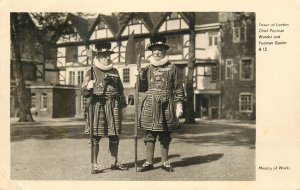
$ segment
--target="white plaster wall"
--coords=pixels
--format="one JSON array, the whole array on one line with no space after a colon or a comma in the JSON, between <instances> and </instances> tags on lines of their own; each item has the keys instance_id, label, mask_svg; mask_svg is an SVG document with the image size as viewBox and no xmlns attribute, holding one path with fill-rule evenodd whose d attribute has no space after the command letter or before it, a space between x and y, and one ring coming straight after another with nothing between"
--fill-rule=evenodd
<instances>
[{"instance_id":1,"label":"white plaster wall","mask_svg":"<svg viewBox=\"0 0 300 190\"><path fill-rule=\"evenodd\" d=\"M61 58L57 58L57 67L64 67L66 65L65 61L65 57L59 57Z\"/></svg>"},{"instance_id":2,"label":"white plaster wall","mask_svg":"<svg viewBox=\"0 0 300 190\"><path fill-rule=\"evenodd\" d=\"M131 34L134 30L134 34L141 34L142 33L141 30L141 25L139 24L135 25L133 25L129 26L129 34Z\"/></svg>"},{"instance_id":3,"label":"white plaster wall","mask_svg":"<svg viewBox=\"0 0 300 190\"><path fill-rule=\"evenodd\" d=\"M59 70L59 83L62 84L66 84L66 72L61 70L60 72Z\"/></svg>"},{"instance_id":4,"label":"white plaster wall","mask_svg":"<svg viewBox=\"0 0 300 190\"><path fill-rule=\"evenodd\" d=\"M65 47L59 47L57 50L57 57L65 57L65 53L66 53Z\"/></svg>"},{"instance_id":5,"label":"white plaster wall","mask_svg":"<svg viewBox=\"0 0 300 190\"><path fill-rule=\"evenodd\" d=\"M161 32L166 31L166 22L164 22L161 26L158 31Z\"/></svg>"},{"instance_id":6,"label":"white plaster wall","mask_svg":"<svg viewBox=\"0 0 300 190\"><path fill-rule=\"evenodd\" d=\"M176 30L180 29L180 20L179 19L177 20L171 20L167 21L167 30Z\"/></svg>"}]
</instances>

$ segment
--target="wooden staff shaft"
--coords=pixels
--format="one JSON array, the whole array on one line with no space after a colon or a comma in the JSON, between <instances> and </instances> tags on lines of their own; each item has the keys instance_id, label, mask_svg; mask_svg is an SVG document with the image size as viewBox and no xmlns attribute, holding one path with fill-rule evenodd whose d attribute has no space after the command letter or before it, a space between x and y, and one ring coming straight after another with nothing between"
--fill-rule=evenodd
<instances>
[{"instance_id":1,"label":"wooden staff shaft","mask_svg":"<svg viewBox=\"0 0 300 190\"><path fill-rule=\"evenodd\" d=\"M139 73L136 77L136 82L135 99L136 99L135 104L135 124L134 137L135 155L135 168L137 172L137 145L138 133L139 115L139 89L140 81L140 77ZM141 57L139 53L137 56L137 68L138 72L139 72L141 64Z\"/></svg>"}]
</instances>

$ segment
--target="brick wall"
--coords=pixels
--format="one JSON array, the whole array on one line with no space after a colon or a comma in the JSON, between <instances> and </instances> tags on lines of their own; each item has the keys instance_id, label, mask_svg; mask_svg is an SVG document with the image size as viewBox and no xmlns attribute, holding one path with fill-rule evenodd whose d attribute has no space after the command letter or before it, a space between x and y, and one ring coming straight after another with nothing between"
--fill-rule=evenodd
<instances>
[{"instance_id":1,"label":"brick wall","mask_svg":"<svg viewBox=\"0 0 300 190\"><path fill-rule=\"evenodd\" d=\"M255 20L249 20L227 22L223 23L222 28L222 42L221 53L222 57L221 66L221 99L222 105L221 118L232 119L255 119L255 108L256 80L255 43ZM240 73L240 61L244 58L253 59L253 76L252 80L246 81L241 80ZM253 109L252 113L246 113L240 112L240 106L239 99L241 93L251 93L253 98ZM237 42L233 42L233 31L234 27L238 27L242 25L246 25L246 41ZM225 79L226 67L226 59L232 59L232 79Z\"/></svg>"}]
</instances>

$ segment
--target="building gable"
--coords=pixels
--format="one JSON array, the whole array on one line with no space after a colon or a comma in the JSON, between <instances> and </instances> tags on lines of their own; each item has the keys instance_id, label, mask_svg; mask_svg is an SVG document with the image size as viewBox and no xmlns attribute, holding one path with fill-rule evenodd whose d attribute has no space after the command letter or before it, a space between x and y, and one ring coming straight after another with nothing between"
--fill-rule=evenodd
<instances>
[{"instance_id":1,"label":"building gable","mask_svg":"<svg viewBox=\"0 0 300 190\"><path fill-rule=\"evenodd\" d=\"M121 34L121 36L129 36L134 30L134 34L146 34L150 33L149 29L150 28L146 26L144 21L141 18L141 14L139 17L139 14L138 14L131 16L131 18L129 20L127 25L124 29Z\"/></svg>"},{"instance_id":2,"label":"building gable","mask_svg":"<svg viewBox=\"0 0 300 190\"><path fill-rule=\"evenodd\" d=\"M111 38L113 38L115 36L115 32L112 30L110 25L106 23L108 22L99 16L99 20L98 18L95 25L93 28L92 35L91 33L90 40L102 39Z\"/></svg>"},{"instance_id":3,"label":"building gable","mask_svg":"<svg viewBox=\"0 0 300 190\"><path fill-rule=\"evenodd\" d=\"M172 12L174 13L169 13L166 17L164 21L159 27L157 31L160 32L172 31L176 31L185 29L189 29L188 24L185 19L184 19L180 13Z\"/></svg>"},{"instance_id":4,"label":"building gable","mask_svg":"<svg viewBox=\"0 0 300 190\"><path fill-rule=\"evenodd\" d=\"M75 42L81 42L83 41L82 38L79 33L77 28L74 26L72 21L71 20L67 20L68 25L64 28L62 33L60 37L58 38L57 43L58 44L70 43Z\"/></svg>"}]
</instances>

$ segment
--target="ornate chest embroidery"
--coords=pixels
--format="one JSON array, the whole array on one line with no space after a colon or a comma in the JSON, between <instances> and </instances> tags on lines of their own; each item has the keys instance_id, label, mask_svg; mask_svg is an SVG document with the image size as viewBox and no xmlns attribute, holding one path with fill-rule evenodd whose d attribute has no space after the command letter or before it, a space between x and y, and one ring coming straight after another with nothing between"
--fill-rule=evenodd
<instances>
[{"instance_id":1,"label":"ornate chest embroidery","mask_svg":"<svg viewBox=\"0 0 300 190\"><path fill-rule=\"evenodd\" d=\"M162 90L167 88L168 84L168 74L170 70L170 67L166 67L168 68L153 68L153 75L151 76L150 83L150 88L159 89L161 89Z\"/></svg>"},{"instance_id":2,"label":"ornate chest embroidery","mask_svg":"<svg viewBox=\"0 0 300 190\"><path fill-rule=\"evenodd\" d=\"M97 71L97 82L95 83L96 87L96 89L95 93L97 94L101 93L100 94L104 92L115 91L117 88L118 79L119 75L117 73L111 72L107 72Z\"/></svg>"}]
</instances>

